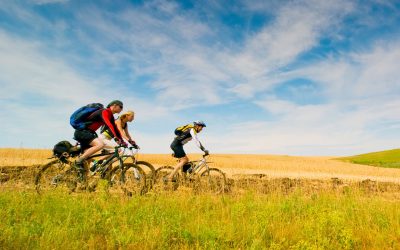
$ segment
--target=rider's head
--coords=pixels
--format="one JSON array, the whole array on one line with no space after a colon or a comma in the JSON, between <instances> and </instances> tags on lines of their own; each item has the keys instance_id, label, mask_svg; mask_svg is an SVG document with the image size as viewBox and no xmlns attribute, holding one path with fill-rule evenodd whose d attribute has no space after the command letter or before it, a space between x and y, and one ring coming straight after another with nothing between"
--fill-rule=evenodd
<instances>
[{"instance_id":1,"label":"rider's head","mask_svg":"<svg viewBox=\"0 0 400 250\"><path fill-rule=\"evenodd\" d=\"M118 113L120 113L122 111L123 107L123 103L121 101L117 100L114 100L108 104L107 107L108 108L110 108L113 114Z\"/></svg>"},{"instance_id":2,"label":"rider's head","mask_svg":"<svg viewBox=\"0 0 400 250\"><path fill-rule=\"evenodd\" d=\"M202 127L206 127L206 125L203 121L199 120L193 122L195 130L197 131L195 132L202 132L200 131L204 128Z\"/></svg>"},{"instance_id":3,"label":"rider's head","mask_svg":"<svg viewBox=\"0 0 400 250\"><path fill-rule=\"evenodd\" d=\"M120 120L124 122L132 122L134 119L134 114L136 114L132 111L126 111L121 115L120 116Z\"/></svg>"}]
</instances>

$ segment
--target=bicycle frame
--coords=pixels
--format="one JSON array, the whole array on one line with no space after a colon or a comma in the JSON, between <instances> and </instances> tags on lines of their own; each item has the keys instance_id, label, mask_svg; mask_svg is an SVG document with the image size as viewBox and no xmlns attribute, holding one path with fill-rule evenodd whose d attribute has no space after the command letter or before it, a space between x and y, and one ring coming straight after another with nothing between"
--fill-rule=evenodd
<instances>
[{"instance_id":1,"label":"bicycle frame","mask_svg":"<svg viewBox=\"0 0 400 250\"><path fill-rule=\"evenodd\" d=\"M136 149L132 147L127 147L129 148L124 148L124 151L122 155L121 154L121 158L124 158L124 161L129 158L132 158L133 159L133 163L135 164L137 163L137 159L136 155L138 155L138 153L139 149ZM133 153L134 154L128 155L124 155L126 149L133 150L131 149L135 149Z\"/></svg>"},{"instance_id":2,"label":"bicycle frame","mask_svg":"<svg viewBox=\"0 0 400 250\"><path fill-rule=\"evenodd\" d=\"M100 172L102 176L114 162L114 159L117 158L119 162L119 166L122 170L123 162L131 156L127 155L120 155L119 149L122 148L126 148L123 146L118 146L114 147L114 152L112 153L103 153L94 155L88 158L89 159L96 157L108 155L112 155L111 157L102 162L94 172L94 173L99 172Z\"/></svg>"},{"instance_id":3,"label":"bicycle frame","mask_svg":"<svg viewBox=\"0 0 400 250\"><path fill-rule=\"evenodd\" d=\"M202 159L198 161L191 161L196 163L192 169L191 172L186 172L187 175L200 174L200 173L203 169L205 166L206 170L204 171L208 171L209 169L209 167L207 163L206 158L208 155L204 154L202 157ZM183 172L182 170L181 168L181 172Z\"/></svg>"}]
</instances>

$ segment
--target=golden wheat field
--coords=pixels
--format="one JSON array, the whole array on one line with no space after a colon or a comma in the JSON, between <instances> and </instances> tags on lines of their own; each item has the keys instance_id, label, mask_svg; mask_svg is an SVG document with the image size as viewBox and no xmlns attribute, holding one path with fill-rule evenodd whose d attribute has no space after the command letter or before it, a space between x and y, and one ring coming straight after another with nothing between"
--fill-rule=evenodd
<instances>
[{"instance_id":1,"label":"golden wheat field","mask_svg":"<svg viewBox=\"0 0 400 250\"><path fill-rule=\"evenodd\" d=\"M336 160L335 157L308 157L277 155L238 155L217 154L209 156L210 166L222 169L228 177L233 177L243 175L261 175L273 178L279 178L286 177L291 178L314 179L323 179L321 180L336 178L347 180L361 181L367 179L376 181L400 183L400 169L383 168L349 163ZM15 166L22 166L26 167L47 163L51 155L51 150L43 149L24 149L2 148L0 151L0 167ZM176 164L176 160L170 154L139 154L138 159L150 162L156 167ZM199 154L189 155L190 160L196 160L201 157Z\"/></svg>"}]
</instances>

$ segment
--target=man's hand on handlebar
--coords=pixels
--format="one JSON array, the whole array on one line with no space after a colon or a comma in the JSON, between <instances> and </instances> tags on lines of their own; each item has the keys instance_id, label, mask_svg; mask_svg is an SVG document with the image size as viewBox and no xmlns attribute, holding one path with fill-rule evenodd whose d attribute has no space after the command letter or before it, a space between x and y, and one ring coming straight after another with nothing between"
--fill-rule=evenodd
<instances>
[{"instance_id":1,"label":"man's hand on handlebar","mask_svg":"<svg viewBox=\"0 0 400 250\"><path fill-rule=\"evenodd\" d=\"M140 148L136 143L135 141L131 140L128 141L134 149L140 149Z\"/></svg>"},{"instance_id":2,"label":"man's hand on handlebar","mask_svg":"<svg viewBox=\"0 0 400 250\"><path fill-rule=\"evenodd\" d=\"M118 139L117 142L120 146L124 147L128 147L127 143L121 139Z\"/></svg>"},{"instance_id":3,"label":"man's hand on handlebar","mask_svg":"<svg viewBox=\"0 0 400 250\"><path fill-rule=\"evenodd\" d=\"M204 156L205 156L209 155L209 151L207 150L202 151L204 152Z\"/></svg>"}]
</instances>

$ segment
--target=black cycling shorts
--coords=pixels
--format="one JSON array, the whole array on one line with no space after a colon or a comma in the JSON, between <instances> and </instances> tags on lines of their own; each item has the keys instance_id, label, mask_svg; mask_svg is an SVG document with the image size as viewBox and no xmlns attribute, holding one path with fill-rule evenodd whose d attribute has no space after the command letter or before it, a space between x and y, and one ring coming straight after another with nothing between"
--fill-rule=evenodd
<instances>
[{"instance_id":1,"label":"black cycling shorts","mask_svg":"<svg viewBox=\"0 0 400 250\"><path fill-rule=\"evenodd\" d=\"M174 140L171 144L170 146L174 153L174 157L177 158L181 158L186 156L186 154L183 148L183 147L182 143L176 140Z\"/></svg>"},{"instance_id":2,"label":"black cycling shorts","mask_svg":"<svg viewBox=\"0 0 400 250\"><path fill-rule=\"evenodd\" d=\"M82 147L90 147L90 143L95 139L98 137L96 133L96 132L86 129L84 130L75 130L74 135L74 139L80 143Z\"/></svg>"}]
</instances>

